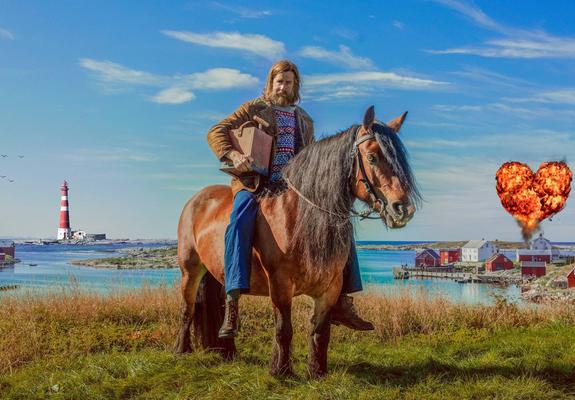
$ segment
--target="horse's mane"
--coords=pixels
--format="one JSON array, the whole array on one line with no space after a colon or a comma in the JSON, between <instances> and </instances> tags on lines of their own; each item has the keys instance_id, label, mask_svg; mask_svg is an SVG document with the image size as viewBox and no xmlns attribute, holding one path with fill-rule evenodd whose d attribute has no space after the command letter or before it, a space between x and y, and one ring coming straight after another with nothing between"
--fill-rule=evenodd
<instances>
[{"instance_id":1,"label":"horse's mane","mask_svg":"<svg viewBox=\"0 0 575 400\"><path fill-rule=\"evenodd\" d=\"M354 201L354 197L350 185L350 179L354 166L352 151L358 125L354 125L349 128L332 136L324 138L305 147L284 168L282 173L301 194L318 206L332 213L327 213L300 199L296 219L291 249L301 255L303 261L309 266L320 268L328 265L334 260L347 257L353 238L353 227L348 216ZM395 133L383 123L375 123L373 129L383 153L394 172L401 180L414 205L421 199L407 160L406 150Z\"/></svg>"}]
</instances>

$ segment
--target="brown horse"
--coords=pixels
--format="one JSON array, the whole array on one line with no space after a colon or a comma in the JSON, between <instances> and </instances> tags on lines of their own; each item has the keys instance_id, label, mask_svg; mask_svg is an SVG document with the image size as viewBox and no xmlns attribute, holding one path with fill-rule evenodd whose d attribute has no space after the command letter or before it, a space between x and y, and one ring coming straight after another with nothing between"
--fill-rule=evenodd
<instances>
[{"instance_id":1,"label":"brown horse","mask_svg":"<svg viewBox=\"0 0 575 400\"><path fill-rule=\"evenodd\" d=\"M327 373L327 350L330 338L330 311L339 297L343 280L343 272L354 236L350 216L354 200L358 199L370 205L388 228L401 228L410 220L421 198L407 160L406 152L397 134L407 113L386 124L376 121L372 105L366 112L363 123L309 145L296 155L282 171L288 187L279 192L260 195L260 207L256 222L251 272L250 295L271 296L275 322L275 340L270 368L271 375L291 374L290 346L292 337L291 310L292 297L303 294L313 297L315 304L310 341L309 374L314 377ZM181 214L178 230L178 257L181 270L183 303L176 352L181 353L190 351L190 327L193 322L196 339L202 347L217 349L230 358L235 352L234 339L217 339L218 331L223 319L224 290L224 235L232 210L232 193L229 186L216 185L204 188L187 202Z\"/></svg>"}]
</instances>

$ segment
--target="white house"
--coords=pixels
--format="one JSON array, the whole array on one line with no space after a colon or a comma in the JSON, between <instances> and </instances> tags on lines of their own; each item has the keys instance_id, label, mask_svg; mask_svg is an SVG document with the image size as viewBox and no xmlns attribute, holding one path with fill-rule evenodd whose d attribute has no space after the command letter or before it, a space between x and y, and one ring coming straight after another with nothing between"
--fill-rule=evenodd
<instances>
[{"instance_id":1,"label":"white house","mask_svg":"<svg viewBox=\"0 0 575 400\"><path fill-rule=\"evenodd\" d=\"M461 262L475 262L484 261L491 256L497 252L496 247L490 242L483 239L481 240L471 240L461 248Z\"/></svg>"},{"instance_id":2,"label":"white house","mask_svg":"<svg viewBox=\"0 0 575 400\"><path fill-rule=\"evenodd\" d=\"M569 256L569 254L562 252L559 248L554 248L549 240L543 237L543 234L540 234L537 238L531 241L530 246L530 250L538 250L545 251L551 254L551 262L558 263L565 262L564 258Z\"/></svg>"},{"instance_id":3,"label":"white house","mask_svg":"<svg viewBox=\"0 0 575 400\"><path fill-rule=\"evenodd\" d=\"M85 240L87 235L88 234L84 231L81 230L77 231L72 231L72 239L81 240Z\"/></svg>"},{"instance_id":4,"label":"white house","mask_svg":"<svg viewBox=\"0 0 575 400\"><path fill-rule=\"evenodd\" d=\"M543 250L548 251L552 250L552 246L550 241L548 239L544 238L542 234L540 234L537 238L531 241L530 245L530 249L533 250Z\"/></svg>"}]
</instances>

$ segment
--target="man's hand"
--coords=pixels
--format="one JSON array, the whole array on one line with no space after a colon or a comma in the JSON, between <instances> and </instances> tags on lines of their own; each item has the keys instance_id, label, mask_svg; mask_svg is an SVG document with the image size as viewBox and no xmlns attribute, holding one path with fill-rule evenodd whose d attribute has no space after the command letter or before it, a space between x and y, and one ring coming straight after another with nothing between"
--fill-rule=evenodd
<instances>
[{"instance_id":1,"label":"man's hand","mask_svg":"<svg viewBox=\"0 0 575 400\"><path fill-rule=\"evenodd\" d=\"M247 172L251 170L251 166L253 162L253 158L245 155L235 150L230 150L225 156L232 161L235 168L240 172Z\"/></svg>"}]
</instances>

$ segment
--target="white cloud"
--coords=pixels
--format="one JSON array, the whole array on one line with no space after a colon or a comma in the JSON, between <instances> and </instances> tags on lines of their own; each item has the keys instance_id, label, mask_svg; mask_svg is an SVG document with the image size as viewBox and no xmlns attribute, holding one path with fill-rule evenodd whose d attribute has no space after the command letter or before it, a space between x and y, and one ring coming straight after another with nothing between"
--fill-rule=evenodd
<instances>
[{"instance_id":1,"label":"white cloud","mask_svg":"<svg viewBox=\"0 0 575 400\"><path fill-rule=\"evenodd\" d=\"M195 99L195 95L188 90L180 87L171 87L160 92L152 97L152 101L161 104L180 104L188 102Z\"/></svg>"},{"instance_id":2,"label":"white cloud","mask_svg":"<svg viewBox=\"0 0 575 400\"><path fill-rule=\"evenodd\" d=\"M502 38L490 40L479 46L472 46L458 47L440 50L427 50L432 54L466 54L486 57L509 58L522 58L526 59L539 58L575 58L575 38L555 36L541 30L529 30L512 28L499 23L488 16L478 7L458 0L435 0L439 3L457 11L471 19L474 23L487 29L502 34Z\"/></svg>"},{"instance_id":3,"label":"white cloud","mask_svg":"<svg viewBox=\"0 0 575 400\"><path fill-rule=\"evenodd\" d=\"M405 24L403 22L396 20L395 19L392 23L393 26L398 29L403 30L405 28Z\"/></svg>"},{"instance_id":4,"label":"white cloud","mask_svg":"<svg viewBox=\"0 0 575 400\"><path fill-rule=\"evenodd\" d=\"M457 11L473 20L477 24L485 28L497 31L501 31L505 29L494 20L488 16L480 9L464 2L456 0L434 0L438 3L444 5Z\"/></svg>"},{"instance_id":5,"label":"white cloud","mask_svg":"<svg viewBox=\"0 0 575 400\"><path fill-rule=\"evenodd\" d=\"M14 34L6 29L2 28L0 28L0 39L14 40L15 37Z\"/></svg>"},{"instance_id":6,"label":"white cloud","mask_svg":"<svg viewBox=\"0 0 575 400\"><path fill-rule=\"evenodd\" d=\"M212 5L216 7L233 13L238 15L242 18L252 19L256 19L271 16L272 12L269 10L259 10L255 9L236 6L232 6L218 2L212 2Z\"/></svg>"},{"instance_id":7,"label":"white cloud","mask_svg":"<svg viewBox=\"0 0 575 400\"><path fill-rule=\"evenodd\" d=\"M285 47L282 42L273 40L263 35L255 34L244 34L237 32L219 32L203 34L186 31L181 31L163 30L162 33L167 36L183 41L187 42L211 47L226 48L244 51L255 54L274 61L282 56L285 52Z\"/></svg>"},{"instance_id":8,"label":"white cloud","mask_svg":"<svg viewBox=\"0 0 575 400\"><path fill-rule=\"evenodd\" d=\"M161 104L181 104L194 100L196 97L192 90L223 90L253 86L258 84L258 79L253 76L232 68L215 68L200 72L184 75L164 76L142 71L134 70L110 61L100 61L86 58L80 60L80 65L94 73L97 80L103 84L105 90L109 93L122 86L148 86L161 88L160 92L148 98L152 101Z\"/></svg>"},{"instance_id":9,"label":"white cloud","mask_svg":"<svg viewBox=\"0 0 575 400\"><path fill-rule=\"evenodd\" d=\"M92 162L96 161L101 162L131 161L136 162L149 162L157 160L159 158L153 154L147 153L136 152L131 149L125 148L94 149L92 148L88 149L84 148L85 149L79 149L69 152L61 157L81 162Z\"/></svg>"},{"instance_id":10,"label":"white cloud","mask_svg":"<svg viewBox=\"0 0 575 400\"><path fill-rule=\"evenodd\" d=\"M467 112L471 111L476 112L482 111L482 107L481 106L473 105L463 105L459 106L453 105L434 105L430 108L437 111L448 112L458 111L456 112Z\"/></svg>"},{"instance_id":11,"label":"white cloud","mask_svg":"<svg viewBox=\"0 0 575 400\"><path fill-rule=\"evenodd\" d=\"M335 34L343 38L350 40L354 40L358 37L358 33L349 29L344 28L340 27L333 30L331 31Z\"/></svg>"},{"instance_id":12,"label":"white cloud","mask_svg":"<svg viewBox=\"0 0 575 400\"><path fill-rule=\"evenodd\" d=\"M519 103L539 102L558 102L549 100L541 101L535 97L531 98L527 97L526 98L512 99L505 98L498 102L494 102L481 105L449 105L439 104L431 106L432 110L446 118L454 120L461 120L468 116L470 112L483 112L482 119L488 118L488 112L494 112L499 113L505 116L511 116L514 118L521 118L527 120L532 120L544 118L550 118L554 120L564 119L573 120L575 117L575 110L571 109L564 109L558 112L558 110L539 106L535 107L527 104L523 106L518 106Z\"/></svg>"},{"instance_id":13,"label":"white cloud","mask_svg":"<svg viewBox=\"0 0 575 400\"><path fill-rule=\"evenodd\" d=\"M259 80L255 77L241 72L235 69L225 68L214 68L204 72L187 75L184 79L193 89L209 89L218 90L242 87L250 87L258 84Z\"/></svg>"},{"instance_id":14,"label":"white cloud","mask_svg":"<svg viewBox=\"0 0 575 400\"><path fill-rule=\"evenodd\" d=\"M563 39L542 34L540 38L526 39L491 40L486 42L486 46L482 47L469 47L453 48L442 50L429 50L430 53L437 54L466 54L494 58L523 58L527 59L540 58L571 58L575 57L575 39Z\"/></svg>"},{"instance_id":15,"label":"white cloud","mask_svg":"<svg viewBox=\"0 0 575 400\"><path fill-rule=\"evenodd\" d=\"M487 150L487 154L496 157L500 154L513 155L518 153L530 158L524 162L541 162L542 149L546 149L544 154L557 156L561 158L575 148L575 135L565 132L542 129L532 129L532 131L500 133L488 133L482 136L480 140L473 136L450 138L426 137L422 138L405 140L405 144L409 149L434 150L442 154L434 153L429 155L429 159L425 159L422 165L428 162L433 165L432 158L441 159L443 164L446 160L446 153L452 151L447 149L467 149L475 153L477 149ZM462 154L455 154L454 163ZM421 152L418 157L422 157Z\"/></svg>"},{"instance_id":16,"label":"white cloud","mask_svg":"<svg viewBox=\"0 0 575 400\"><path fill-rule=\"evenodd\" d=\"M375 91L385 88L393 88L403 90L416 90L439 89L450 84L447 82L437 81L404 75L400 75L392 72L370 71L362 71L358 72L327 74L309 75L303 77L305 97L318 102L319 101L370 95Z\"/></svg>"},{"instance_id":17,"label":"white cloud","mask_svg":"<svg viewBox=\"0 0 575 400\"><path fill-rule=\"evenodd\" d=\"M545 91L531 96L518 98L505 98L505 100L516 103L532 102L543 103L561 104L570 105L575 105L575 88L565 88L563 89L558 89L549 91Z\"/></svg>"},{"instance_id":18,"label":"white cloud","mask_svg":"<svg viewBox=\"0 0 575 400\"><path fill-rule=\"evenodd\" d=\"M380 84L390 87L394 87L406 89L417 89L432 88L450 84L445 82L399 75L393 72L371 71L362 71L359 72L327 74L309 75L305 77L305 84L312 87L344 83L355 83L364 82L372 84Z\"/></svg>"},{"instance_id":19,"label":"white cloud","mask_svg":"<svg viewBox=\"0 0 575 400\"><path fill-rule=\"evenodd\" d=\"M488 70L483 68L473 67L468 67L460 71L451 72L451 74L465 79L464 82L466 83L470 80L481 82L481 85L473 87L476 90L486 88L503 88L507 94L510 89L516 91L523 92L527 89L532 90L538 88L535 84L526 80Z\"/></svg>"},{"instance_id":20,"label":"white cloud","mask_svg":"<svg viewBox=\"0 0 575 400\"><path fill-rule=\"evenodd\" d=\"M97 79L104 82L129 84L132 85L149 85L153 86L160 85L164 81L163 77L142 71L135 70L127 68L119 64L108 61L100 61L87 58L84 58L79 61L81 66L96 73Z\"/></svg>"},{"instance_id":21,"label":"white cloud","mask_svg":"<svg viewBox=\"0 0 575 400\"><path fill-rule=\"evenodd\" d=\"M301 49L299 53L300 56L318 60L322 60L339 65L343 65L350 68L358 69L373 68L373 62L369 58L357 56L352 53L349 47L340 44L339 51L332 51L316 46L307 46Z\"/></svg>"}]
</instances>

